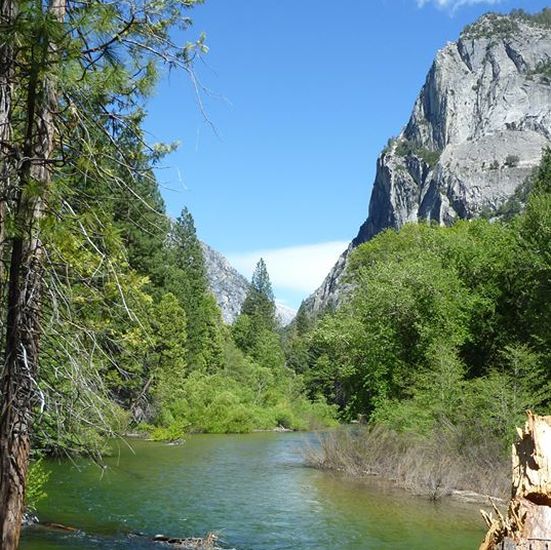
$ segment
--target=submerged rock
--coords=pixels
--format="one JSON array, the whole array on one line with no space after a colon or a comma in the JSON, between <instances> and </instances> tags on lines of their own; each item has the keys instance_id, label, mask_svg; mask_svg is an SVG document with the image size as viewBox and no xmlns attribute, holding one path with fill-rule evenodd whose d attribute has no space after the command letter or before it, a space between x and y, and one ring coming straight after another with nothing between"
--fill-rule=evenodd
<instances>
[{"instance_id":1,"label":"submerged rock","mask_svg":"<svg viewBox=\"0 0 551 550\"><path fill-rule=\"evenodd\" d=\"M205 538L173 538L162 535L157 535L152 538L153 542L159 543L175 548L187 550L215 550L219 548L216 544L218 539L215 534L209 533Z\"/></svg>"},{"instance_id":2,"label":"submerged rock","mask_svg":"<svg viewBox=\"0 0 551 550\"><path fill-rule=\"evenodd\" d=\"M25 513L24 511L22 522L22 526L26 527L38 524L39 523L39 519L38 518L34 513L26 511Z\"/></svg>"}]
</instances>

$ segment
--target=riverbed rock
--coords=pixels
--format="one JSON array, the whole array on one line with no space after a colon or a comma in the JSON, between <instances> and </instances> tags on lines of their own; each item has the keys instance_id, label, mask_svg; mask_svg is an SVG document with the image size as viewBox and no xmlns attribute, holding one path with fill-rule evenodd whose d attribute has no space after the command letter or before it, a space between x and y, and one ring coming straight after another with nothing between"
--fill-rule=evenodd
<instances>
[{"instance_id":1,"label":"riverbed rock","mask_svg":"<svg viewBox=\"0 0 551 550\"><path fill-rule=\"evenodd\" d=\"M22 522L22 526L27 527L38 524L39 520L37 516L33 513L28 511L25 511L23 515Z\"/></svg>"},{"instance_id":2,"label":"riverbed rock","mask_svg":"<svg viewBox=\"0 0 551 550\"><path fill-rule=\"evenodd\" d=\"M449 225L458 219L470 219L496 211L528 177L541 158L543 147L551 145L551 25L517 12L510 15L487 14L462 32L458 41L449 43L438 52L415 104L409 121L400 134L379 155L367 219L317 291L304 302L309 314L317 314L327 308L335 308L348 290L342 281L349 254L353 249L388 228L398 229L406 223L428 222Z\"/></svg>"},{"instance_id":3,"label":"riverbed rock","mask_svg":"<svg viewBox=\"0 0 551 550\"><path fill-rule=\"evenodd\" d=\"M175 548L183 550L217 550L218 548L217 544L218 537L212 533L210 533L202 538L198 538L194 537L190 538L174 538L159 534L153 537L153 542L158 543L171 548Z\"/></svg>"}]
</instances>

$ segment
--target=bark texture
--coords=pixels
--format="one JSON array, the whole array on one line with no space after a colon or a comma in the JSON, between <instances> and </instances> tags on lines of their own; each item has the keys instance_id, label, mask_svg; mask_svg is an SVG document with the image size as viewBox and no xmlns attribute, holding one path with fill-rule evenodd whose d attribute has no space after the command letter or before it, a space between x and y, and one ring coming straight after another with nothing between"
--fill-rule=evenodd
<instances>
[{"instance_id":1,"label":"bark texture","mask_svg":"<svg viewBox=\"0 0 551 550\"><path fill-rule=\"evenodd\" d=\"M43 216L45 201L50 184L50 167L55 145L55 129L53 121L57 98L54 81L48 77L44 69L55 53L55 46L42 36L42 54L34 58L27 87L26 128L22 160L18 172L18 190L15 202L15 216L17 231L11 242L11 251L8 286L5 356L0 386L2 400L0 416L0 549L5 550L16 550L19 543L21 523L24 510L26 479L30 453L30 435L36 395L40 337L41 333L40 316L43 248L40 237L40 222ZM48 10L56 20L63 21L65 14L65 0L53 0Z\"/></svg>"},{"instance_id":2,"label":"bark texture","mask_svg":"<svg viewBox=\"0 0 551 550\"><path fill-rule=\"evenodd\" d=\"M551 549L551 416L538 416L529 411L527 421L524 430L518 430L519 440L513 445L512 458L512 495L506 518L496 510L498 517L494 520L487 514L483 514L490 528L479 550L544 550Z\"/></svg>"},{"instance_id":3,"label":"bark texture","mask_svg":"<svg viewBox=\"0 0 551 550\"><path fill-rule=\"evenodd\" d=\"M5 29L0 34L0 304L5 300L4 288L5 284L5 247L6 241L5 222L10 184L10 177L13 166L13 155L10 149L11 139L11 110L12 106L14 54L9 30L11 29L15 16L15 5L14 0L0 0L0 28Z\"/></svg>"}]
</instances>

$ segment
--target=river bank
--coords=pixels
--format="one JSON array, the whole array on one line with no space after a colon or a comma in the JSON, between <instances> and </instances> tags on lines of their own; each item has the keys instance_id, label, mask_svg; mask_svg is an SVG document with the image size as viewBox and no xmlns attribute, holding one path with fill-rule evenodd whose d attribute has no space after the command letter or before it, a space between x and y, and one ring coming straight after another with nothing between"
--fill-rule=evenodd
<instances>
[{"instance_id":1,"label":"river bank","mask_svg":"<svg viewBox=\"0 0 551 550\"><path fill-rule=\"evenodd\" d=\"M354 426L320 433L316 444L308 446L305 451L305 462L316 469L337 471L351 477L362 478L373 476L381 477L414 494L425 496L432 500L438 500L446 495L476 502L487 502L489 497L501 500L507 498L510 491L510 462L497 447L467 446L461 447L450 433L435 434L432 438L423 438L409 434L399 434L383 427Z\"/></svg>"}]
</instances>

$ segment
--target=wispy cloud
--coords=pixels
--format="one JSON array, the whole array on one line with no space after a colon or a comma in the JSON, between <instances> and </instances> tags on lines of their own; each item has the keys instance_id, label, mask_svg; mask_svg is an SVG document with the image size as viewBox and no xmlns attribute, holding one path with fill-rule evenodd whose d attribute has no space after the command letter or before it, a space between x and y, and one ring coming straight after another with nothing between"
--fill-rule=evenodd
<instances>
[{"instance_id":1,"label":"wispy cloud","mask_svg":"<svg viewBox=\"0 0 551 550\"><path fill-rule=\"evenodd\" d=\"M417 5L421 8L428 4L433 4L442 9L448 9L454 11L459 8L463 6L469 5L482 4L493 5L498 4L503 0L417 0Z\"/></svg>"},{"instance_id":2,"label":"wispy cloud","mask_svg":"<svg viewBox=\"0 0 551 550\"><path fill-rule=\"evenodd\" d=\"M274 289L284 289L308 294L314 291L321 283L342 252L346 249L349 243L345 241L332 241L318 244L296 246L274 249L259 250L245 253L227 254L228 259L235 268L246 276L250 278L260 257L265 260Z\"/></svg>"}]
</instances>

